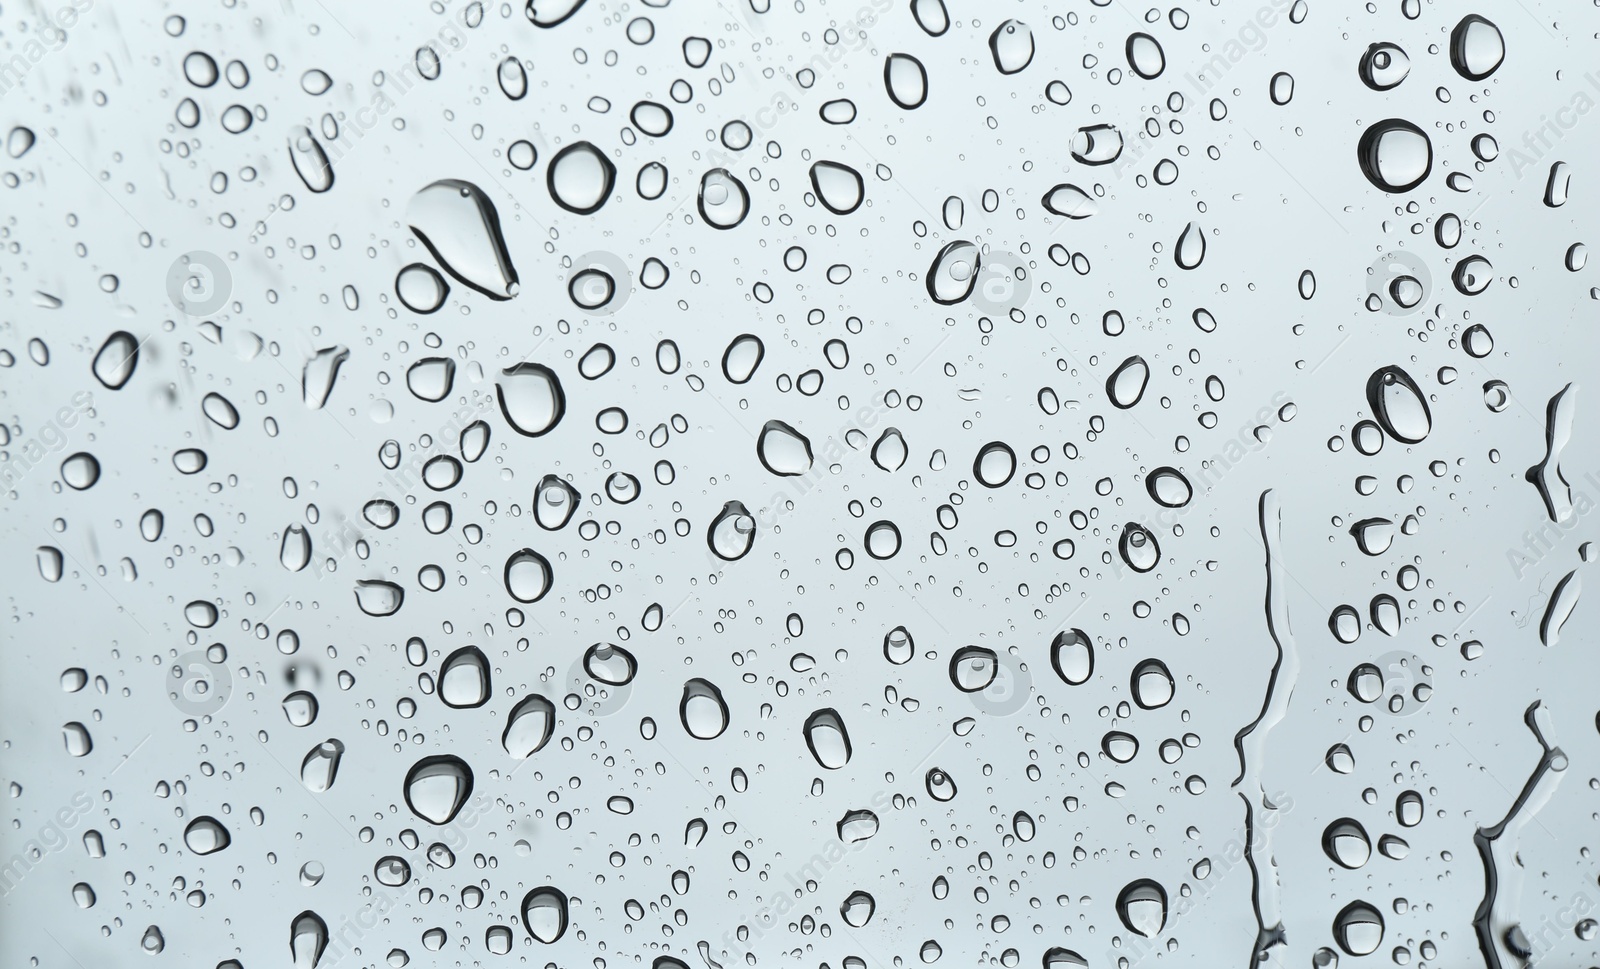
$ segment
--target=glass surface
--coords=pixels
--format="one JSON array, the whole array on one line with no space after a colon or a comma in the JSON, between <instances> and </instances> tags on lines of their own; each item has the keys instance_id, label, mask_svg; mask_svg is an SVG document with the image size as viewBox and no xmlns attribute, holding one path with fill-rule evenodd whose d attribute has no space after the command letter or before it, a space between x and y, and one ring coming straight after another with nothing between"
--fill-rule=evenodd
<instances>
[{"instance_id":1,"label":"glass surface","mask_svg":"<svg viewBox=\"0 0 1600 969\"><path fill-rule=\"evenodd\" d=\"M0 965L22 967L588 966L594 969L1271 966L1575 967L1600 964L1600 743L1592 605L1600 418L1578 368L1594 362L1597 289L1584 255L1596 222L1596 24L1584 4L1296 0L975 4L958 0L593 0L220 3L81 0L0 7L0 781Z\"/></svg>"}]
</instances>

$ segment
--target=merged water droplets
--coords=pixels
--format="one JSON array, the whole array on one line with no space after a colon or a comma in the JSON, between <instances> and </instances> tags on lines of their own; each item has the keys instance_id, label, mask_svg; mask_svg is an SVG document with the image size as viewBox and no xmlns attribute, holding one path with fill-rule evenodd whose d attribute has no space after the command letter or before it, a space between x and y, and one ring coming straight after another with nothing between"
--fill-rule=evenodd
<instances>
[{"instance_id":1,"label":"merged water droplets","mask_svg":"<svg viewBox=\"0 0 1600 969\"><path fill-rule=\"evenodd\" d=\"M741 501L733 500L725 503L722 509L712 521L708 529L707 540L709 548L717 557L727 561L736 561L747 555L754 543L756 532L756 521Z\"/></svg>"},{"instance_id":2,"label":"merged water droplets","mask_svg":"<svg viewBox=\"0 0 1600 969\"><path fill-rule=\"evenodd\" d=\"M427 185L411 199L407 212L409 226L445 271L458 281L493 299L503 300L513 298L518 292L518 277L505 244L497 210L484 192L471 182L455 179L444 179Z\"/></svg>"}]
</instances>

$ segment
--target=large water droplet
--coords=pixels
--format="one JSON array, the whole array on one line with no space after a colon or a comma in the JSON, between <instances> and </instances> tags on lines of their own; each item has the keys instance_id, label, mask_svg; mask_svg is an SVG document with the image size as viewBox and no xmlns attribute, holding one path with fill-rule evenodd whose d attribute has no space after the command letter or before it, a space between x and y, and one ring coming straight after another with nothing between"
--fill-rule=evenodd
<instances>
[{"instance_id":1,"label":"large water droplet","mask_svg":"<svg viewBox=\"0 0 1600 969\"><path fill-rule=\"evenodd\" d=\"M190 851L198 855L207 855L227 848L231 842L231 837L227 829L217 820L210 816L200 816L191 821L186 827L183 835L185 844Z\"/></svg>"},{"instance_id":2,"label":"large water droplet","mask_svg":"<svg viewBox=\"0 0 1600 969\"><path fill-rule=\"evenodd\" d=\"M1347 954L1353 956L1363 956L1375 952L1382 943L1385 927L1382 915L1375 907L1363 901L1356 901L1345 906L1336 916L1333 922L1333 934L1340 948Z\"/></svg>"},{"instance_id":3,"label":"large water droplet","mask_svg":"<svg viewBox=\"0 0 1600 969\"><path fill-rule=\"evenodd\" d=\"M524 362L504 369L497 385L497 398L503 415L512 429L525 436L538 437L547 433L559 423L565 413L566 399L559 377L549 368L537 363Z\"/></svg>"},{"instance_id":4,"label":"large water droplet","mask_svg":"<svg viewBox=\"0 0 1600 969\"><path fill-rule=\"evenodd\" d=\"M528 603L537 602L547 594L553 581L552 569L548 560L542 555L529 548L524 548L509 556L504 567L504 582L507 592L519 602Z\"/></svg>"},{"instance_id":5,"label":"large water droplet","mask_svg":"<svg viewBox=\"0 0 1600 969\"><path fill-rule=\"evenodd\" d=\"M836 770L845 767L852 755L852 746L843 721L837 711L831 708L825 708L813 712L804 723L803 732L806 743L817 763L825 769Z\"/></svg>"},{"instance_id":6,"label":"large water droplet","mask_svg":"<svg viewBox=\"0 0 1600 969\"><path fill-rule=\"evenodd\" d=\"M1107 395L1113 405L1121 409L1131 408L1141 400L1150 376L1150 368L1142 356L1134 355L1124 360L1108 378L1106 384Z\"/></svg>"},{"instance_id":7,"label":"large water droplet","mask_svg":"<svg viewBox=\"0 0 1600 969\"><path fill-rule=\"evenodd\" d=\"M1423 394L1413 379L1400 367L1391 365L1376 370L1369 379L1366 388L1367 400L1378 423L1391 437L1403 443L1416 444L1426 438L1431 429L1431 414Z\"/></svg>"},{"instance_id":8,"label":"large water droplet","mask_svg":"<svg viewBox=\"0 0 1600 969\"><path fill-rule=\"evenodd\" d=\"M435 825L445 825L452 821L470 796L474 783L472 771L462 759L453 755L433 755L418 761L408 772L404 785L404 796L408 806L414 814Z\"/></svg>"},{"instance_id":9,"label":"large water droplet","mask_svg":"<svg viewBox=\"0 0 1600 969\"><path fill-rule=\"evenodd\" d=\"M768 420L759 435L757 446L758 457L765 468L775 475L786 476L802 475L811 469L813 455L809 439L787 423L779 420Z\"/></svg>"},{"instance_id":10,"label":"large water droplet","mask_svg":"<svg viewBox=\"0 0 1600 969\"><path fill-rule=\"evenodd\" d=\"M726 561L736 561L748 553L753 545L756 533L755 519L741 501L733 500L725 503L722 509L709 525L707 537L708 546L715 555Z\"/></svg>"},{"instance_id":11,"label":"large water droplet","mask_svg":"<svg viewBox=\"0 0 1600 969\"><path fill-rule=\"evenodd\" d=\"M1058 633L1052 640L1050 651L1051 664L1060 679L1069 685L1080 685L1088 681L1094 671L1094 651L1092 641L1082 629L1072 628Z\"/></svg>"},{"instance_id":12,"label":"large water droplet","mask_svg":"<svg viewBox=\"0 0 1600 969\"><path fill-rule=\"evenodd\" d=\"M475 646L468 645L460 648L451 653L441 665L438 688L440 699L448 706L454 708L477 708L488 701L491 690L491 679L488 658Z\"/></svg>"},{"instance_id":13,"label":"large water droplet","mask_svg":"<svg viewBox=\"0 0 1600 969\"><path fill-rule=\"evenodd\" d=\"M1504 60L1505 48L1504 38L1498 27L1492 22L1476 14L1467 14L1454 28L1451 35L1450 52L1451 64L1458 73L1472 81L1482 80L1495 72Z\"/></svg>"},{"instance_id":14,"label":"large water droplet","mask_svg":"<svg viewBox=\"0 0 1600 969\"><path fill-rule=\"evenodd\" d=\"M1164 929L1167 913L1167 895L1164 888L1156 881L1147 878L1135 880L1123 888L1116 901L1116 909L1121 920L1128 930L1148 938L1156 937Z\"/></svg>"},{"instance_id":15,"label":"large water droplet","mask_svg":"<svg viewBox=\"0 0 1600 969\"><path fill-rule=\"evenodd\" d=\"M956 240L944 246L932 262L926 277L926 288L932 300L942 305L953 305L966 299L974 291L981 264L981 259L978 247L973 243L965 240Z\"/></svg>"},{"instance_id":16,"label":"large water droplet","mask_svg":"<svg viewBox=\"0 0 1600 969\"><path fill-rule=\"evenodd\" d=\"M709 681L701 678L693 678L685 682L679 706L680 719L686 731L695 739L710 740L720 736L728 728L730 717L729 710L720 689Z\"/></svg>"},{"instance_id":17,"label":"large water droplet","mask_svg":"<svg viewBox=\"0 0 1600 969\"><path fill-rule=\"evenodd\" d=\"M547 171L547 187L552 198L558 205L576 214L585 215L598 211L609 198L615 183L616 168L609 158L589 141L579 141L562 149L550 162Z\"/></svg>"},{"instance_id":18,"label":"large water droplet","mask_svg":"<svg viewBox=\"0 0 1600 969\"><path fill-rule=\"evenodd\" d=\"M521 909L524 926L532 938L543 944L552 944L560 939L568 927L568 898L565 893L551 886L547 886L530 890L522 900Z\"/></svg>"},{"instance_id":19,"label":"large water droplet","mask_svg":"<svg viewBox=\"0 0 1600 969\"><path fill-rule=\"evenodd\" d=\"M517 759L524 759L536 753L546 745L552 735L556 720L555 704L540 694L531 694L523 699L510 711L502 738L502 744L507 753Z\"/></svg>"},{"instance_id":20,"label":"large water droplet","mask_svg":"<svg viewBox=\"0 0 1600 969\"><path fill-rule=\"evenodd\" d=\"M1392 118L1375 123L1363 133L1358 143L1358 161L1363 172L1372 184L1386 192L1395 193L1407 192L1421 184L1431 172L1432 160L1431 142L1423 131L1415 125L1402 119Z\"/></svg>"},{"instance_id":21,"label":"large water droplet","mask_svg":"<svg viewBox=\"0 0 1600 969\"><path fill-rule=\"evenodd\" d=\"M108 336L94 358L91 369L97 380L110 390L118 390L126 384L134 372L139 358L139 342L130 332L119 330Z\"/></svg>"},{"instance_id":22,"label":"large water droplet","mask_svg":"<svg viewBox=\"0 0 1600 969\"><path fill-rule=\"evenodd\" d=\"M510 299L518 292L518 277L506 247L496 209L485 193L472 183L455 179L445 179L430 184L412 198L407 212L408 224L444 269L460 282L496 300Z\"/></svg>"}]
</instances>

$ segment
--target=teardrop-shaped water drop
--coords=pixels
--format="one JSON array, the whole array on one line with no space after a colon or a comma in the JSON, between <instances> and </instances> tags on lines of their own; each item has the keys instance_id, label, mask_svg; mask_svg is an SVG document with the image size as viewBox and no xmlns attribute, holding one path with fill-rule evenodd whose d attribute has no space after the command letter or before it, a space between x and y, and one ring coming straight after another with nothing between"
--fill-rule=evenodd
<instances>
[{"instance_id":1,"label":"teardrop-shaped water drop","mask_svg":"<svg viewBox=\"0 0 1600 969\"><path fill-rule=\"evenodd\" d=\"M525 436L538 437L547 433L559 423L565 413L566 399L559 377L549 368L538 363L524 362L504 369L497 383L497 397L502 414L512 429Z\"/></svg>"},{"instance_id":2,"label":"teardrop-shaped water drop","mask_svg":"<svg viewBox=\"0 0 1600 969\"><path fill-rule=\"evenodd\" d=\"M298 523L293 523L285 528L280 547L280 562L284 568L292 572L302 571L309 565L312 555L311 538L304 526Z\"/></svg>"},{"instance_id":3,"label":"teardrop-shaped water drop","mask_svg":"<svg viewBox=\"0 0 1600 969\"><path fill-rule=\"evenodd\" d=\"M928 94L928 75L921 61L912 55L904 53L891 53L884 61L884 81L886 90L891 100L902 109L912 110L918 108L926 101Z\"/></svg>"},{"instance_id":4,"label":"teardrop-shaped water drop","mask_svg":"<svg viewBox=\"0 0 1600 969\"><path fill-rule=\"evenodd\" d=\"M1064 183L1055 186L1043 197L1042 204L1047 211L1074 220L1087 218L1097 214L1099 208L1098 203L1091 195L1076 185Z\"/></svg>"},{"instance_id":5,"label":"teardrop-shaped water drop","mask_svg":"<svg viewBox=\"0 0 1600 969\"><path fill-rule=\"evenodd\" d=\"M531 694L520 701L508 714L506 726L502 736L502 746L514 759L525 759L545 747L552 735L556 721L555 705L549 699L539 694Z\"/></svg>"},{"instance_id":6,"label":"teardrop-shaped water drop","mask_svg":"<svg viewBox=\"0 0 1600 969\"><path fill-rule=\"evenodd\" d=\"M810 170L810 180L817 198L829 211L839 215L850 214L860 207L864 199L864 180L856 170L842 163L824 160L814 163Z\"/></svg>"},{"instance_id":7,"label":"teardrop-shaped water drop","mask_svg":"<svg viewBox=\"0 0 1600 969\"><path fill-rule=\"evenodd\" d=\"M873 446L870 453L871 459L876 466L885 471L893 473L903 467L909 456L908 447L902 434L897 428L889 427L884 430Z\"/></svg>"},{"instance_id":8,"label":"teardrop-shaped water drop","mask_svg":"<svg viewBox=\"0 0 1600 969\"><path fill-rule=\"evenodd\" d=\"M1204 231L1192 220L1186 226L1174 247L1175 262L1181 269L1192 270L1198 267L1203 261L1206 251L1206 241Z\"/></svg>"},{"instance_id":9,"label":"teardrop-shaped water drop","mask_svg":"<svg viewBox=\"0 0 1600 969\"><path fill-rule=\"evenodd\" d=\"M794 476L804 474L811 469L813 458L812 448L808 438L790 425L780 420L768 420L763 428L757 441L757 452L762 465L771 473L782 476Z\"/></svg>"},{"instance_id":10,"label":"teardrop-shaped water drop","mask_svg":"<svg viewBox=\"0 0 1600 969\"><path fill-rule=\"evenodd\" d=\"M325 921L313 911L307 910L296 916L291 923L290 949L294 969L315 969L326 950L329 940L329 933Z\"/></svg>"},{"instance_id":11,"label":"teardrop-shaped water drop","mask_svg":"<svg viewBox=\"0 0 1600 969\"><path fill-rule=\"evenodd\" d=\"M458 281L496 300L508 300L518 293L518 277L506 247L497 211L485 193L471 182L455 179L444 179L433 183L419 191L411 200L407 213L408 224L441 266Z\"/></svg>"}]
</instances>

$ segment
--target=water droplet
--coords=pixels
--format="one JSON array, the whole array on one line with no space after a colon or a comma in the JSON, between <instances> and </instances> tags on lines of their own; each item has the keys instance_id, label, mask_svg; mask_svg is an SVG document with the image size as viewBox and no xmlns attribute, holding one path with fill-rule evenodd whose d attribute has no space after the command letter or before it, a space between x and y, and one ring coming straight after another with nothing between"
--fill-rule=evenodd
<instances>
[{"instance_id":1,"label":"water droplet","mask_svg":"<svg viewBox=\"0 0 1600 969\"><path fill-rule=\"evenodd\" d=\"M1336 916L1333 922L1333 931L1336 942L1345 953L1352 956L1363 956L1375 952L1382 943L1385 927L1383 917L1374 906L1362 901L1356 901L1345 906Z\"/></svg>"},{"instance_id":2,"label":"water droplet","mask_svg":"<svg viewBox=\"0 0 1600 969\"><path fill-rule=\"evenodd\" d=\"M725 503L722 509L709 525L707 537L708 546L715 555L726 561L736 561L748 553L753 545L756 533L755 519L741 501L733 500Z\"/></svg>"},{"instance_id":3,"label":"water droplet","mask_svg":"<svg viewBox=\"0 0 1600 969\"><path fill-rule=\"evenodd\" d=\"M456 280L495 300L514 298L518 290L518 277L507 250L495 206L476 184L456 179L444 179L426 186L411 199L407 213L408 224L440 265Z\"/></svg>"},{"instance_id":4,"label":"water droplet","mask_svg":"<svg viewBox=\"0 0 1600 969\"><path fill-rule=\"evenodd\" d=\"M1165 925L1167 914L1167 895L1164 888L1153 879L1137 879L1123 888L1116 901L1116 911L1127 929L1147 938L1152 938L1160 934Z\"/></svg>"},{"instance_id":5,"label":"water droplet","mask_svg":"<svg viewBox=\"0 0 1600 969\"><path fill-rule=\"evenodd\" d=\"M556 720L555 704L540 694L530 694L510 710L502 737L502 745L508 754L517 759L525 759L542 749L552 736Z\"/></svg>"},{"instance_id":6,"label":"water droplet","mask_svg":"<svg viewBox=\"0 0 1600 969\"><path fill-rule=\"evenodd\" d=\"M803 731L806 744L819 765L828 770L842 769L849 761L852 754L852 746L843 721L837 711L831 708L825 708L813 712L804 723Z\"/></svg>"},{"instance_id":7,"label":"water droplet","mask_svg":"<svg viewBox=\"0 0 1600 969\"><path fill-rule=\"evenodd\" d=\"M464 760L453 755L436 755L423 758L410 769L404 782L404 796L408 806L414 814L435 825L444 825L452 821L464 805L474 786L473 773Z\"/></svg>"},{"instance_id":8,"label":"water droplet","mask_svg":"<svg viewBox=\"0 0 1600 969\"><path fill-rule=\"evenodd\" d=\"M1431 142L1420 128L1402 119L1392 118L1374 124L1363 133L1358 144L1358 159L1363 172L1372 184L1386 192L1404 193L1420 185L1431 172L1432 162Z\"/></svg>"},{"instance_id":9,"label":"water droplet","mask_svg":"<svg viewBox=\"0 0 1600 969\"><path fill-rule=\"evenodd\" d=\"M1420 389L1410 375L1398 366L1387 366L1375 371L1368 381L1366 391L1367 401L1382 429L1399 442L1410 444L1420 443L1431 431L1431 413Z\"/></svg>"},{"instance_id":10,"label":"water droplet","mask_svg":"<svg viewBox=\"0 0 1600 969\"><path fill-rule=\"evenodd\" d=\"M1452 66L1464 78L1474 81L1482 80L1495 72L1504 60L1505 42L1500 30L1494 23L1476 14L1469 14L1460 20L1451 33L1450 58Z\"/></svg>"},{"instance_id":11,"label":"water droplet","mask_svg":"<svg viewBox=\"0 0 1600 969\"><path fill-rule=\"evenodd\" d=\"M109 390L120 390L131 378L138 363L140 347L136 338L130 332L119 330L108 336L94 358L91 369L97 380Z\"/></svg>"},{"instance_id":12,"label":"water droplet","mask_svg":"<svg viewBox=\"0 0 1600 969\"><path fill-rule=\"evenodd\" d=\"M552 370L540 364L524 362L504 369L497 385L497 398L503 415L512 429L525 436L536 437L546 434L558 424L565 413L566 399L560 380Z\"/></svg>"},{"instance_id":13,"label":"water droplet","mask_svg":"<svg viewBox=\"0 0 1600 969\"><path fill-rule=\"evenodd\" d=\"M440 667L438 690L441 701L453 708L476 708L487 702L491 692L491 679L488 659L477 647L468 645L460 648L451 653Z\"/></svg>"},{"instance_id":14,"label":"water droplet","mask_svg":"<svg viewBox=\"0 0 1600 969\"><path fill-rule=\"evenodd\" d=\"M568 897L560 890L550 886L530 890L522 900L521 909L524 926L532 938L543 944L552 944L560 939L568 927Z\"/></svg>"},{"instance_id":15,"label":"water droplet","mask_svg":"<svg viewBox=\"0 0 1600 969\"><path fill-rule=\"evenodd\" d=\"M701 678L693 678L685 682L679 706L680 721L690 736L702 740L716 739L727 729L730 719L729 711L720 689L709 681Z\"/></svg>"},{"instance_id":16,"label":"water droplet","mask_svg":"<svg viewBox=\"0 0 1600 969\"><path fill-rule=\"evenodd\" d=\"M1094 671L1094 653L1092 641L1082 629L1073 628L1057 633L1052 641L1050 652L1052 667L1063 682L1069 685L1081 685L1089 680Z\"/></svg>"},{"instance_id":17,"label":"water droplet","mask_svg":"<svg viewBox=\"0 0 1600 969\"><path fill-rule=\"evenodd\" d=\"M509 556L504 567L504 584L508 593L519 602L532 603L539 601L548 593L553 581L553 574L549 561L542 555L529 548L523 548Z\"/></svg>"},{"instance_id":18,"label":"water droplet","mask_svg":"<svg viewBox=\"0 0 1600 969\"><path fill-rule=\"evenodd\" d=\"M782 476L804 475L812 467L813 455L809 439L787 423L777 420L768 420L764 426L758 438L757 451L760 461L769 472Z\"/></svg>"},{"instance_id":19,"label":"water droplet","mask_svg":"<svg viewBox=\"0 0 1600 969\"><path fill-rule=\"evenodd\" d=\"M186 826L183 837L188 849L198 855L208 855L227 848L231 842L231 837L227 829L217 820L210 816L201 816L194 819Z\"/></svg>"}]
</instances>

